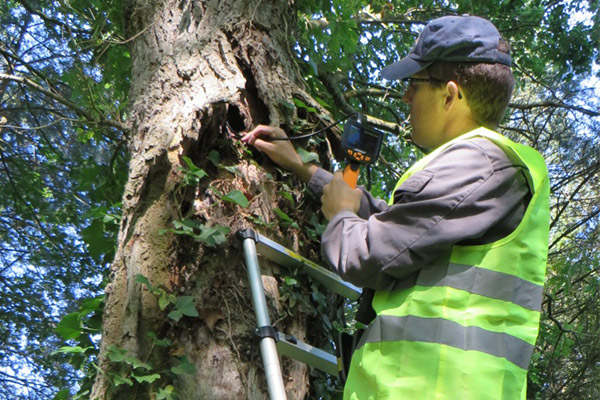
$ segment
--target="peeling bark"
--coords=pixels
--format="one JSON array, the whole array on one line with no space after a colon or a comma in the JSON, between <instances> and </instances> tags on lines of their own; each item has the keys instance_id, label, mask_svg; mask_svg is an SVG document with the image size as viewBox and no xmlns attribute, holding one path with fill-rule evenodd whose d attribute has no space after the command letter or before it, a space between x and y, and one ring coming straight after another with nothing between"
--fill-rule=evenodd
<instances>
[{"instance_id":1,"label":"peeling bark","mask_svg":"<svg viewBox=\"0 0 600 400\"><path fill-rule=\"evenodd\" d=\"M277 125L290 122L294 115L286 105L294 96L308 102L288 42L294 22L293 3L284 1L224 0L166 0L160 1L130 0L128 24L131 35L141 32L132 45L133 68L130 123L131 127L129 176L123 199L123 216L107 299L99 365L105 373L98 373L91 398L96 399L154 399L158 388L173 383L182 399L268 399L257 343L251 335L255 324L240 251L227 243L214 250L187 237L160 231L172 227L172 221L188 218L210 225L229 225L232 233L250 224L243 217L251 215L270 222L278 188L256 165L244 160L242 148L231 135L231 129L244 130L260 123ZM197 367L194 375L162 376L161 380L152 384L113 385L109 373L119 373L118 366L108 358L108 349L112 344L166 372L177 357L184 355ZM184 317L176 324L159 307L156 296L134 279L139 274L144 275L152 285L176 294L193 296L199 318ZM304 398L308 392L307 368L299 363L284 361L287 390L291 398ZM195 191L183 186L182 156L189 157L209 174ZM209 185L224 193L236 188L253 200L247 210L219 201ZM303 316L299 313L294 317L281 318L286 331L303 340L307 327ZM276 321L282 309L275 280L266 270L264 280ZM240 172L235 175L212 164L207 157L211 150L217 150L224 164L234 163ZM159 349L148 336L149 331L174 342L168 349Z\"/></svg>"}]
</instances>

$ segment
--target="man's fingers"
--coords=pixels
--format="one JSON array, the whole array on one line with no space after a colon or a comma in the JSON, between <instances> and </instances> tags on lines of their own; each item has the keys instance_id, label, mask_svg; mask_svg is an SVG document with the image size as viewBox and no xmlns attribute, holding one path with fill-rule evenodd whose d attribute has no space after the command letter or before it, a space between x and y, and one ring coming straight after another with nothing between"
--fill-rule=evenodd
<instances>
[{"instance_id":1,"label":"man's fingers","mask_svg":"<svg viewBox=\"0 0 600 400\"><path fill-rule=\"evenodd\" d=\"M247 133L240 139L244 142L253 145L257 142L257 140L269 141L269 138L284 137L288 137L283 130L279 128L263 125L259 125L251 131Z\"/></svg>"}]
</instances>

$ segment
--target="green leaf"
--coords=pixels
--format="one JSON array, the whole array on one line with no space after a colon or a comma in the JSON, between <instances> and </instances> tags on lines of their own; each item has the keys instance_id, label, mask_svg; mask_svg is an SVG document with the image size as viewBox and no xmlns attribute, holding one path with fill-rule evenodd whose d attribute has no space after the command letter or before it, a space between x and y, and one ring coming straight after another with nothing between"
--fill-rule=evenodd
<instances>
[{"instance_id":1,"label":"green leaf","mask_svg":"<svg viewBox=\"0 0 600 400\"><path fill-rule=\"evenodd\" d=\"M159 303L159 307L162 311L163 310L171 303L170 295L169 297L165 292L164 295L159 296L158 303Z\"/></svg>"},{"instance_id":2,"label":"green leaf","mask_svg":"<svg viewBox=\"0 0 600 400\"><path fill-rule=\"evenodd\" d=\"M230 229L229 227L218 225L213 226L215 227L202 227L202 231L201 234L196 236L197 239L203 242L210 247L216 247L216 246L226 242L227 239L226 236L229 233Z\"/></svg>"},{"instance_id":3,"label":"green leaf","mask_svg":"<svg viewBox=\"0 0 600 400\"><path fill-rule=\"evenodd\" d=\"M133 381L130 379L123 376L121 376L114 374L110 373L112 374L108 374L112 377L114 385L117 387L121 385L125 384L129 386L133 386Z\"/></svg>"},{"instance_id":4,"label":"green leaf","mask_svg":"<svg viewBox=\"0 0 600 400\"><path fill-rule=\"evenodd\" d=\"M54 396L52 400L68 400L69 398L70 393L69 389L62 389Z\"/></svg>"},{"instance_id":5,"label":"green leaf","mask_svg":"<svg viewBox=\"0 0 600 400\"><path fill-rule=\"evenodd\" d=\"M82 230L82 238L86 244L91 257L97 262L101 262L102 256L112 251L115 243L105 235L105 224L99 219L94 219L89 226Z\"/></svg>"},{"instance_id":6,"label":"green leaf","mask_svg":"<svg viewBox=\"0 0 600 400\"><path fill-rule=\"evenodd\" d=\"M146 285L149 290L152 291L154 288L150 283L147 277L146 277L142 274L138 274L136 275L135 276L135 281L136 283L140 283Z\"/></svg>"},{"instance_id":7,"label":"green leaf","mask_svg":"<svg viewBox=\"0 0 600 400\"><path fill-rule=\"evenodd\" d=\"M82 354L86 352L89 349L94 348L91 346L83 348L79 346L64 346L53 352L52 354L62 353L71 354Z\"/></svg>"},{"instance_id":8,"label":"green leaf","mask_svg":"<svg viewBox=\"0 0 600 400\"><path fill-rule=\"evenodd\" d=\"M182 314L187 316L196 317L199 315L195 306L193 296L181 296L177 298L175 306L176 309L182 312Z\"/></svg>"},{"instance_id":9,"label":"green leaf","mask_svg":"<svg viewBox=\"0 0 600 400\"><path fill-rule=\"evenodd\" d=\"M296 98L294 98L293 101L296 106L296 107L305 109L309 112L314 112L318 111L313 107L310 107L300 100Z\"/></svg>"},{"instance_id":10,"label":"green leaf","mask_svg":"<svg viewBox=\"0 0 600 400\"><path fill-rule=\"evenodd\" d=\"M293 221L291 217L284 212L278 208L274 208L273 210L281 220L292 223Z\"/></svg>"},{"instance_id":11,"label":"green leaf","mask_svg":"<svg viewBox=\"0 0 600 400\"><path fill-rule=\"evenodd\" d=\"M184 177L184 185L197 185L203 177L207 176L207 173L202 169L195 166L193 162L190 158L186 156L182 156L182 158L186 164L187 168L188 169L182 168L186 173Z\"/></svg>"},{"instance_id":12,"label":"green leaf","mask_svg":"<svg viewBox=\"0 0 600 400\"><path fill-rule=\"evenodd\" d=\"M249 202L245 195L240 191L238 190L233 190L221 198L223 199L222 200L237 204L243 208L247 207L249 204Z\"/></svg>"},{"instance_id":13,"label":"green leaf","mask_svg":"<svg viewBox=\"0 0 600 400\"><path fill-rule=\"evenodd\" d=\"M125 359L127 351L122 349L114 345L109 345L107 349L108 350L108 354L107 355L111 361L116 362L121 362Z\"/></svg>"},{"instance_id":14,"label":"green leaf","mask_svg":"<svg viewBox=\"0 0 600 400\"><path fill-rule=\"evenodd\" d=\"M293 205L295 204L293 196L289 192L284 190L280 190L279 192L278 190L278 194L283 197L290 201L292 204Z\"/></svg>"},{"instance_id":15,"label":"green leaf","mask_svg":"<svg viewBox=\"0 0 600 400\"><path fill-rule=\"evenodd\" d=\"M59 323L57 324L56 331L63 339L67 340L71 339L75 339L81 335L83 326L82 325L79 313L75 312L67 315L63 317Z\"/></svg>"},{"instance_id":16,"label":"green leaf","mask_svg":"<svg viewBox=\"0 0 600 400\"><path fill-rule=\"evenodd\" d=\"M160 374L144 375L140 376L133 374L132 377L140 383L145 383L143 382L152 383L161 378Z\"/></svg>"},{"instance_id":17,"label":"green leaf","mask_svg":"<svg viewBox=\"0 0 600 400\"><path fill-rule=\"evenodd\" d=\"M222 168L231 173L235 175L238 175L240 172L238 166L224 166Z\"/></svg>"},{"instance_id":18,"label":"green leaf","mask_svg":"<svg viewBox=\"0 0 600 400\"><path fill-rule=\"evenodd\" d=\"M210 151L207 157L216 167L219 167L220 157L219 153L215 150L211 150L213 151Z\"/></svg>"},{"instance_id":19,"label":"green leaf","mask_svg":"<svg viewBox=\"0 0 600 400\"><path fill-rule=\"evenodd\" d=\"M148 336L153 340L153 342L156 346L163 347L168 347L172 345L172 341L170 339L166 338L162 339L158 339L157 335L153 332L148 332Z\"/></svg>"},{"instance_id":20,"label":"green leaf","mask_svg":"<svg viewBox=\"0 0 600 400\"><path fill-rule=\"evenodd\" d=\"M309 152L305 150L302 148L298 148L297 151L303 163L308 163L314 161L318 163L320 162L318 154L314 152Z\"/></svg>"},{"instance_id":21,"label":"green leaf","mask_svg":"<svg viewBox=\"0 0 600 400\"><path fill-rule=\"evenodd\" d=\"M170 385L168 385L164 388L159 388L159 390L157 394L157 400L174 400L175 398L175 390L174 386Z\"/></svg>"},{"instance_id":22,"label":"green leaf","mask_svg":"<svg viewBox=\"0 0 600 400\"><path fill-rule=\"evenodd\" d=\"M197 317L199 315L194 304L193 297L189 296L181 296L177 298L174 308L168 315L168 317L178 322L181 318L183 316Z\"/></svg>"},{"instance_id":23,"label":"green leaf","mask_svg":"<svg viewBox=\"0 0 600 400\"><path fill-rule=\"evenodd\" d=\"M127 351L118 347L114 345L111 345L107 348L108 352L108 356L110 360L116 363L124 363L132 366L134 369L141 368L148 370L151 370L152 368L149 364L140 360L136 357L131 356L127 355Z\"/></svg>"},{"instance_id":24,"label":"green leaf","mask_svg":"<svg viewBox=\"0 0 600 400\"><path fill-rule=\"evenodd\" d=\"M171 371L177 375L188 374L193 375L196 371L196 369L194 365L190 363L187 359L188 358L184 356L180 361L180 363L176 366L171 368Z\"/></svg>"},{"instance_id":25,"label":"green leaf","mask_svg":"<svg viewBox=\"0 0 600 400\"><path fill-rule=\"evenodd\" d=\"M183 313L179 310L174 310L170 312L169 311L168 317L176 321L177 322L180 320L183 315Z\"/></svg>"},{"instance_id":26,"label":"green leaf","mask_svg":"<svg viewBox=\"0 0 600 400\"><path fill-rule=\"evenodd\" d=\"M280 104L291 110L293 110L295 109L294 104L291 103L286 101L280 101Z\"/></svg>"},{"instance_id":27,"label":"green leaf","mask_svg":"<svg viewBox=\"0 0 600 400\"><path fill-rule=\"evenodd\" d=\"M289 286L295 285L299 282L297 280L291 277L286 276L284 279L286 284Z\"/></svg>"},{"instance_id":28,"label":"green leaf","mask_svg":"<svg viewBox=\"0 0 600 400\"><path fill-rule=\"evenodd\" d=\"M92 312L101 311L103 310L103 307L105 296L101 295L96 297L89 299L84 300L81 305L79 309L80 316L82 317Z\"/></svg>"}]
</instances>

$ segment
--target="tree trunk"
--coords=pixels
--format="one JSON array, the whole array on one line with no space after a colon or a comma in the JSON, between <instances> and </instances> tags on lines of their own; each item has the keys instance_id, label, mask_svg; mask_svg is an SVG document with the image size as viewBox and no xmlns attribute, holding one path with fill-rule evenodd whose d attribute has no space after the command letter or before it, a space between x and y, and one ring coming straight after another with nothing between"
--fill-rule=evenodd
<instances>
[{"instance_id":1,"label":"tree trunk","mask_svg":"<svg viewBox=\"0 0 600 400\"><path fill-rule=\"evenodd\" d=\"M117 251L108 285L99 366L103 372L98 374L91 398L96 399L147 399L175 388L179 399L263 399L268 397L257 340L252 336L255 323L241 250L234 248L233 234L239 229L251 226L248 220L262 219L268 227L273 218L272 209L278 206L276 182L245 155L246 150L232 134L262 123L276 125L289 123L295 117L291 99L297 98L308 104L315 104L304 92L288 41L295 25L294 5L289 1L221 0L165 0L153 2L132 0L126 11L131 36L137 34L131 48L133 67L129 143L131 158L122 207L123 212ZM305 337L306 321L300 312L290 316L278 298L277 281L265 271L263 277L274 321L280 318L279 327L301 339ZM227 226L230 230L227 242L212 247L197 238L198 229L189 235L174 233L173 221L185 221L206 226ZM283 360L284 376L289 398L302 399L308 392L308 375L306 367L296 362ZM192 296L199 317L189 313L178 319L168 317L177 296ZM184 155L209 174L196 185L185 185ZM219 198L234 189L241 191L251 202L246 208ZM270 233L283 237L292 235L273 229ZM298 238L283 239L289 247Z\"/></svg>"}]
</instances>

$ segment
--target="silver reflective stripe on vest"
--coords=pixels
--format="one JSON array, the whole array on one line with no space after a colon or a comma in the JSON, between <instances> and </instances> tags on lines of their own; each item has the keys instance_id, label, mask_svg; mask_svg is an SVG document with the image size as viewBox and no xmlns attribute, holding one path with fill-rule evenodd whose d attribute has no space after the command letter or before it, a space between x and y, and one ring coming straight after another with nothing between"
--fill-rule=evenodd
<instances>
[{"instance_id":1,"label":"silver reflective stripe on vest","mask_svg":"<svg viewBox=\"0 0 600 400\"><path fill-rule=\"evenodd\" d=\"M405 316L401 317L385 315L378 315L362 336L357 347L361 347L366 343L397 341L408 341L434 343L446 345L468 351L477 351L494 356L501 357L523 369L527 369L533 352L533 346L522 340L508 334L489 331L478 327L472 326L465 327L453 321L436 318L424 318L413 316Z\"/></svg>"},{"instance_id":2,"label":"silver reflective stripe on vest","mask_svg":"<svg viewBox=\"0 0 600 400\"><path fill-rule=\"evenodd\" d=\"M535 284L512 275L467 265L457 264L449 264L446 268L439 266L421 269L415 285L426 286L445 286L467 291L467 292L501 300L507 301L533 311L540 311L543 292L543 286Z\"/></svg>"}]
</instances>

